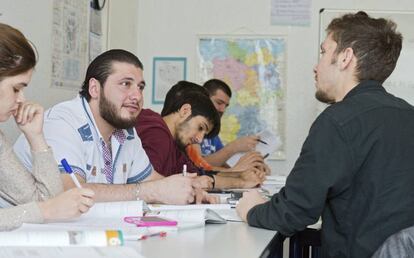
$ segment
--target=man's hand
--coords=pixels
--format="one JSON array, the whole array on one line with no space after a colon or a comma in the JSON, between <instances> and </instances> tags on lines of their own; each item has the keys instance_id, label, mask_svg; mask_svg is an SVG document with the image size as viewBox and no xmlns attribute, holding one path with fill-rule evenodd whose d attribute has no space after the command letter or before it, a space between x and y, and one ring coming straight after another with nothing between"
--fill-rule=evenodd
<instances>
[{"instance_id":1,"label":"man's hand","mask_svg":"<svg viewBox=\"0 0 414 258\"><path fill-rule=\"evenodd\" d=\"M264 172L261 171L255 168L252 169L241 173L240 172L240 177L243 182L243 188L251 188L256 187L262 183L264 181L265 177Z\"/></svg>"},{"instance_id":2,"label":"man's hand","mask_svg":"<svg viewBox=\"0 0 414 258\"><path fill-rule=\"evenodd\" d=\"M256 135L249 135L251 136L247 136L241 137L229 143L234 153L243 152L254 151L260 137Z\"/></svg>"},{"instance_id":3,"label":"man's hand","mask_svg":"<svg viewBox=\"0 0 414 258\"><path fill-rule=\"evenodd\" d=\"M245 154L241 157L237 163L233 166L232 171L245 171L253 169L251 168L262 166L264 162L264 160L262 156L259 152L252 151Z\"/></svg>"},{"instance_id":4,"label":"man's hand","mask_svg":"<svg viewBox=\"0 0 414 258\"><path fill-rule=\"evenodd\" d=\"M213 180L211 177L207 176L203 175L205 176L198 176L193 179L193 181L192 186L197 189L212 189L213 185Z\"/></svg>"},{"instance_id":5,"label":"man's hand","mask_svg":"<svg viewBox=\"0 0 414 258\"><path fill-rule=\"evenodd\" d=\"M158 200L165 204L173 204L182 205L192 203L195 201L195 192L192 185L195 177L197 176L196 173L188 173L187 177L182 175L183 174L178 174L166 177L160 180L152 181L157 183L156 189L158 197Z\"/></svg>"},{"instance_id":6,"label":"man's hand","mask_svg":"<svg viewBox=\"0 0 414 258\"><path fill-rule=\"evenodd\" d=\"M216 195L210 195L205 191L200 189L196 189L196 204L207 203L212 204L216 204L220 203L220 197Z\"/></svg>"},{"instance_id":7,"label":"man's hand","mask_svg":"<svg viewBox=\"0 0 414 258\"><path fill-rule=\"evenodd\" d=\"M243 221L247 222L247 213L248 213L250 209L259 204L265 203L266 201L259 193L257 190L249 190L248 192L244 192L242 198L240 198L238 203L236 207L236 210L238 214Z\"/></svg>"}]
</instances>

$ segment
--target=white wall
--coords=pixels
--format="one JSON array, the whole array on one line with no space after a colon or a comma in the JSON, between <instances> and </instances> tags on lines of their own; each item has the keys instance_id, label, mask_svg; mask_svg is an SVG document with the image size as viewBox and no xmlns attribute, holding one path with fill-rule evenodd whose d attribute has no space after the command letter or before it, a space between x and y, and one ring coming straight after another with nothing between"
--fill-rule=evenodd
<instances>
[{"instance_id":1,"label":"white wall","mask_svg":"<svg viewBox=\"0 0 414 258\"><path fill-rule=\"evenodd\" d=\"M319 9L324 8L379 10L414 10L414 0L398 0L394 1L382 0L336 0L313 0L311 23L310 27L270 26L270 0L253 1L249 0L176 0L172 1L164 0L140 0L138 8L138 54L145 66L144 75L147 81L147 85L152 87L152 57L157 56L182 56L187 57L187 79L191 81L197 81L196 71L197 59L197 35L203 34L220 35L287 35L288 40L287 67L287 98L286 151L287 157L286 161L269 161L274 174L288 174L299 154L301 146L316 115L316 109L317 105L314 99L314 83L312 69L318 58L319 44L318 40L319 26ZM151 87L147 88L145 94L145 106L160 112L162 105L151 105Z\"/></svg>"},{"instance_id":2,"label":"white wall","mask_svg":"<svg viewBox=\"0 0 414 258\"><path fill-rule=\"evenodd\" d=\"M287 161L272 161L271 165L274 173L288 174L299 153L302 144L315 117L316 102L314 98L314 88L312 68L317 61L319 48L318 43L318 14L320 8L396 10L414 10L414 0L396 0L392 1L380 0L312 0L312 24L308 27L270 26L270 0L135 0L107 0L107 4L103 12L104 33L109 30L108 43L110 48L125 48L137 54L144 64L144 74L148 87L145 92L145 106L160 112L162 106L151 106L152 57L157 56L187 56L187 78L191 81L197 81L196 71L197 59L196 53L197 35L203 34L222 35L287 35L288 40L287 67L287 122L286 126L287 154ZM25 91L27 98L35 100L47 107L63 100L72 98L77 91L51 88L51 40L52 0L0 0L0 22L5 22L20 29L37 47L40 57L31 85ZM13 123L0 124L0 129L13 139L18 135ZM110 16L107 20L108 8ZM109 28L105 26L108 20Z\"/></svg>"},{"instance_id":3,"label":"white wall","mask_svg":"<svg viewBox=\"0 0 414 258\"><path fill-rule=\"evenodd\" d=\"M41 103L46 108L47 108L61 101L73 98L77 94L77 90L65 89L59 89L51 87L51 71L52 21L53 13L52 15L53 0L40 0L36 1L26 0L1 0L0 3L0 22L8 24L22 31L27 38L35 44L39 57L31 83L24 92L27 99ZM12 118L8 122L0 124L0 128L8 137L10 141L14 141L20 133ZM103 32L106 33L106 8L102 12L104 16L103 21Z\"/></svg>"}]
</instances>

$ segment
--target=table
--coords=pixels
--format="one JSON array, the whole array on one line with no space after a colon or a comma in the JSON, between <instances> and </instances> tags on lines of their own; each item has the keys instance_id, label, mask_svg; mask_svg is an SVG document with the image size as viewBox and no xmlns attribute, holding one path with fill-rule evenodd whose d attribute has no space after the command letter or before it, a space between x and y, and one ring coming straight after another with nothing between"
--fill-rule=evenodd
<instances>
[{"instance_id":1,"label":"table","mask_svg":"<svg viewBox=\"0 0 414 258\"><path fill-rule=\"evenodd\" d=\"M245 258L258 257L262 251L273 237L277 231L262 229L251 227L244 223L240 222L229 222L226 224L209 224L204 227L192 229L188 229L176 232L168 232L166 238L153 237L142 241L134 242L128 241L127 246L133 247L141 254L147 258L169 258L176 257L185 258L189 257L194 258L204 257L213 258L227 257L232 258Z\"/></svg>"}]
</instances>

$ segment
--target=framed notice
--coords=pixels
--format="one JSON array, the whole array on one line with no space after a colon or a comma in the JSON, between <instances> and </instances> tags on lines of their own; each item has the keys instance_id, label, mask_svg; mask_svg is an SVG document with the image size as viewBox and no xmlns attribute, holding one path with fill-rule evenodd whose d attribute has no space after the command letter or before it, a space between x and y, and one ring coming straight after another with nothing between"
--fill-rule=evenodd
<instances>
[{"instance_id":1,"label":"framed notice","mask_svg":"<svg viewBox=\"0 0 414 258\"><path fill-rule=\"evenodd\" d=\"M152 100L152 104L163 104L166 94L171 87L179 81L186 79L186 57L154 57L153 62L153 77Z\"/></svg>"}]
</instances>

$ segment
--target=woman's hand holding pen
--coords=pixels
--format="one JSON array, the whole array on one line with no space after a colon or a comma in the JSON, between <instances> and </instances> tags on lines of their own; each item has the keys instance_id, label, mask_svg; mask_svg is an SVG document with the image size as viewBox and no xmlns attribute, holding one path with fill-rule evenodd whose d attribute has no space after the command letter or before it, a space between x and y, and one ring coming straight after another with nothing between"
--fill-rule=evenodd
<instances>
[{"instance_id":1,"label":"woman's hand holding pen","mask_svg":"<svg viewBox=\"0 0 414 258\"><path fill-rule=\"evenodd\" d=\"M84 188L73 188L69 190L60 194L55 197L50 199L43 202L39 202L38 205L45 221L64 220L73 218L78 217L82 214L87 212L94 204L94 193L92 190Z\"/></svg>"}]
</instances>

